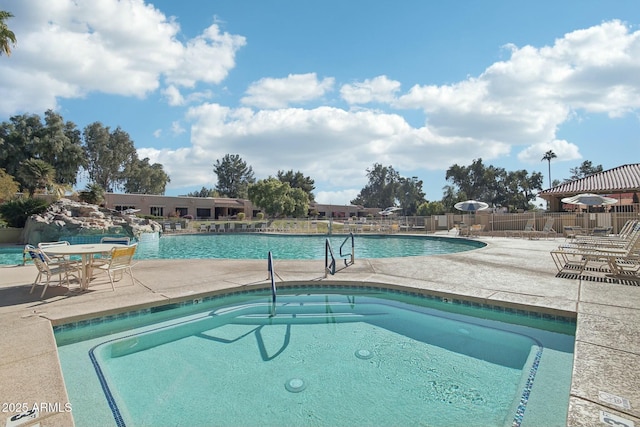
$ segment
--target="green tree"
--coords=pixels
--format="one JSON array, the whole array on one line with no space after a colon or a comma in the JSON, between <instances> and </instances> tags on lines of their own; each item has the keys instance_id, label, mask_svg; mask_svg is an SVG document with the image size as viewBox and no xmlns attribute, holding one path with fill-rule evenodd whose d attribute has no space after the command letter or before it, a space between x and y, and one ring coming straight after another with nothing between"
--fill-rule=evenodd
<instances>
[{"instance_id":1,"label":"green tree","mask_svg":"<svg viewBox=\"0 0 640 427\"><path fill-rule=\"evenodd\" d=\"M419 205L417 210L416 215L421 216L427 216L440 215L446 213L446 208L442 202L430 202L426 201Z\"/></svg>"},{"instance_id":2,"label":"green tree","mask_svg":"<svg viewBox=\"0 0 640 427\"><path fill-rule=\"evenodd\" d=\"M3 53L10 57L11 53L11 48L16 45L17 40L15 35L8 27L5 21L14 16L9 12L0 10L0 56Z\"/></svg>"},{"instance_id":3,"label":"green tree","mask_svg":"<svg viewBox=\"0 0 640 427\"><path fill-rule=\"evenodd\" d=\"M452 182L460 196L459 201L467 199L472 199L492 203L498 192L496 186L496 178L501 175L503 171L492 166L485 166L481 158L473 160L472 164L468 166L462 166L455 164L448 169L446 173L446 180Z\"/></svg>"},{"instance_id":4,"label":"green tree","mask_svg":"<svg viewBox=\"0 0 640 427\"><path fill-rule=\"evenodd\" d=\"M101 204L104 200L104 195L105 191L99 184L91 183L87 184L84 190L79 192L79 196L80 200L86 203L97 205Z\"/></svg>"},{"instance_id":5,"label":"green tree","mask_svg":"<svg viewBox=\"0 0 640 427\"><path fill-rule=\"evenodd\" d=\"M425 202L425 194L422 189L423 187L423 181L415 177L410 178L400 177L398 184L396 197L404 215L412 216L417 214L418 207Z\"/></svg>"},{"instance_id":6,"label":"green tree","mask_svg":"<svg viewBox=\"0 0 640 427\"><path fill-rule=\"evenodd\" d=\"M542 161L548 161L548 170L549 182L550 188L552 184L551 173L550 164L552 159L557 158L557 156L552 150L548 150L544 155L541 160Z\"/></svg>"},{"instance_id":7,"label":"green tree","mask_svg":"<svg viewBox=\"0 0 640 427\"><path fill-rule=\"evenodd\" d=\"M351 201L352 204L359 205L370 208L384 208L396 205L398 187L400 179L400 175L396 172L392 166L386 166L376 163L372 168L366 170L369 181L367 185L362 189L356 198Z\"/></svg>"},{"instance_id":8,"label":"green tree","mask_svg":"<svg viewBox=\"0 0 640 427\"><path fill-rule=\"evenodd\" d=\"M55 170L51 164L39 159L30 159L23 162L18 171L18 175L23 183L24 187L28 192L30 197L32 197L36 191L41 190L42 191L50 189L54 182L55 174Z\"/></svg>"},{"instance_id":9,"label":"green tree","mask_svg":"<svg viewBox=\"0 0 640 427\"><path fill-rule=\"evenodd\" d=\"M16 194L19 190L19 184L15 181L14 177L8 174L4 169L0 169L0 203L7 200L14 198Z\"/></svg>"},{"instance_id":10,"label":"green tree","mask_svg":"<svg viewBox=\"0 0 640 427\"><path fill-rule=\"evenodd\" d=\"M3 122L0 126L0 168L5 169L7 173L17 178L22 187L23 184L18 176L18 170L23 162L32 158L39 158L38 147L39 141L43 126L39 116L23 114L11 117L9 123Z\"/></svg>"},{"instance_id":11,"label":"green tree","mask_svg":"<svg viewBox=\"0 0 640 427\"><path fill-rule=\"evenodd\" d=\"M309 209L309 197L308 193L301 188L291 188L289 191L288 196L292 201L292 209L286 214L297 218L304 218L308 215Z\"/></svg>"},{"instance_id":12,"label":"green tree","mask_svg":"<svg viewBox=\"0 0 640 427\"><path fill-rule=\"evenodd\" d=\"M27 220L31 215L40 214L46 211L49 205L48 202L40 198L22 198L20 199L16 199L0 204L0 215L7 223L9 227L22 228L25 226Z\"/></svg>"},{"instance_id":13,"label":"green tree","mask_svg":"<svg viewBox=\"0 0 640 427\"><path fill-rule=\"evenodd\" d=\"M505 200L502 206L508 206L510 210L519 209L527 210L531 208L530 203L535 200L538 191L542 190L543 177L542 173L535 172L530 175L526 170L513 171L508 173L506 181L505 196Z\"/></svg>"},{"instance_id":14,"label":"green tree","mask_svg":"<svg viewBox=\"0 0 640 427\"><path fill-rule=\"evenodd\" d=\"M110 133L110 127L105 127L99 122L95 122L84 128L84 146L87 157L87 170L90 180L99 185L107 192L111 192L120 187L127 180L124 172L127 166L138 157L133 143L128 134L119 127Z\"/></svg>"},{"instance_id":15,"label":"green tree","mask_svg":"<svg viewBox=\"0 0 640 427\"><path fill-rule=\"evenodd\" d=\"M604 171L602 165L593 166L591 161L586 160L582 164L575 168L570 168L571 177L567 181L572 181L584 178L590 175Z\"/></svg>"},{"instance_id":16,"label":"green tree","mask_svg":"<svg viewBox=\"0 0 640 427\"><path fill-rule=\"evenodd\" d=\"M187 193L188 198L189 197L199 197L203 198L210 197L219 197L219 195L217 191L211 188L207 188L203 186L201 190Z\"/></svg>"},{"instance_id":17,"label":"green tree","mask_svg":"<svg viewBox=\"0 0 640 427\"><path fill-rule=\"evenodd\" d=\"M245 163L238 154L226 154L222 160L218 159L214 165L213 170L217 177L218 181L215 188L221 196L232 198L247 198L249 185L255 183L255 180L252 168Z\"/></svg>"},{"instance_id":18,"label":"green tree","mask_svg":"<svg viewBox=\"0 0 640 427\"><path fill-rule=\"evenodd\" d=\"M268 215L272 217L283 216L306 217L309 206L309 201L308 194L303 190L299 188L291 188L288 182L282 182L276 178L270 177L249 186L248 191L249 200L256 206L261 208Z\"/></svg>"},{"instance_id":19,"label":"green tree","mask_svg":"<svg viewBox=\"0 0 640 427\"><path fill-rule=\"evenodd\" d=\"M294 173L292 169L286 172L279 170L277 173L277 178L282 182L287 182L293 188L299 188L303 190L307 194L310 201L313 202L315 199L313 192L315 188L314 181L311 177L305 177L302 172L298 171Z\"/></svg>"},{"instance_id":20,"label":"green tree","mask_svg":"<svg viewBox=\"0 0 640 427\"><path fill-rule=\"evenodd\" d=\"M149 157L141 160L134 158L126 167L124 173L126 181L124 185L124 189L126 193L150 194L156 194L163 195L165 191L166 185L170 180L169 176L165 173L161 164L156 163L152 165L149 162Z\"/></svg>"},{"instance_id":21,"label":"green tree","mask_svg":"<svg viewBox=\"0 0 640 427\"><path fill-rule=\"evenodd\" d=\"M81 142L80 132L72 122L64 122L62 116L48 109L45 113L45 125L41 130L37 145L37 151L39 158L51 164L56 170L55 182L62 185L68 185L72 186L76 184L79 168L87 166L87 159Z\"/></svg>"}]
</instances>

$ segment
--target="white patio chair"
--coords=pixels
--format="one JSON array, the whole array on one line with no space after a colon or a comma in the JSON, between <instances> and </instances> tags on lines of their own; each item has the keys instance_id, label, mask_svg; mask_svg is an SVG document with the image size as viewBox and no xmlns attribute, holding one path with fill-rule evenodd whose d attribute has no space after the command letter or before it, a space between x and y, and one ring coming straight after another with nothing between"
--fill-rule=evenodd
<instances>
[{"instance_id":1,"label":"white patio chair","mask_svg":"<svg viewBox=\"0 0 640 427\"><path fill-rule=\"evenodd\" d=\"M40 297L42 299L52 280L57 281L60 286L64 283L70 286L69 276L74 276L80 283L80 268L79 264L74 262L52 263L45 253L40 249L30 245L26 245L25 250L30 256L38 270L38 274L31 288L29 293L33 293L33 291L38 284L42 284L44 278L44 287ZM55 275L58 276L58 280L53 279ZM75 272L78 274L70 274Z\"/></svg>"}]
</instances>

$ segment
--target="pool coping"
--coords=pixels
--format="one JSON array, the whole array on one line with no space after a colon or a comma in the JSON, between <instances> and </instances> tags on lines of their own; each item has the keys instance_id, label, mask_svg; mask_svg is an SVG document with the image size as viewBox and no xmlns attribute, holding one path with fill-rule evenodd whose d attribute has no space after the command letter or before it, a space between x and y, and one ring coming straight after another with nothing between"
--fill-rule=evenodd
<instances>
[{"instance_id":1,"label":"pool coping","mask_svg":"<svg viewBox=\"0 0 640 427\"><path fill-rule=\"evenodd\" d=\"M640 376L629 366L636 366L640 359L640 287L628 286L558 278L549 253L564 239L536 240L501 238L480 238L488 244L484 248L462 253L405 259L393 258L362 260L329 278L331 282L342 281L353 285L371 283L388 287L392 284L447 296L461 296L464 300L486 301L553 312L572 313L577 316L576 344L567 425L597 425L603 412L640 424ZM141 261L134 268L137 284L133 286L116 285L116 292L111 292L108 283L93 286L90 292L79 294L53 288L43 302L28 293L35 271L32 266L1 268L0 289L6 301L0 304L0 324L7 333L0 345L0 395L13 402L38 403L66 403L67 397L57 355L52 325L101 313L122 311L124 307L151 307L246 287L264 286L266 282L266 261L210 260ZM323 261L275 261L276 271L284 281L321 284L323 280ZM37 421L53 425L69 425L74 422L69 412L45 412ZM171 281L180 282L180 286L171 285Z\"/></svg>"}]
</instances>

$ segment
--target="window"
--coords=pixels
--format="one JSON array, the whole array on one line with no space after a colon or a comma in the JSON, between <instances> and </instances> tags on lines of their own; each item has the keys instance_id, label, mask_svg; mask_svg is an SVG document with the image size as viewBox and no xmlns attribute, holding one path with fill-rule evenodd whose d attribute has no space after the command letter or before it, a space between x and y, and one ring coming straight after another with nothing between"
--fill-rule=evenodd
<instances>
[{"instance_id":1,"label":"window","mask_svg":"<svg viewBox=\"0 0 640 427\"><path fill-rule=\"evenodd\" d=\"M188 208L182 207L177 207L175 210L176 214L180 217L182 217L188 215Z\"/></svg>"},{"instance_id":2,"label":"window","mask_svg":"<svg viewBox=\"0 0 640 427\"><path fill-rule=\"evenodd\" d=\"M150 215L155 216L160 216L158 217L164 216L163 211L163 207L159 206L151 206L150 209Z\"/></svg>"},{"instance_id":3,"label":"window","mask_svg":"<svg viewBox=\"0 0 640 427\"><path fill-rule=\"evenodd\" d=\"M135 209L135 206L121 205L117 205L113 208L117 211L121 211L119 212L125 211L129 209Z\"/></svg>"},{"instance_id":4,"label":"window","mask_svg":"<svg viewBox=\"0 0 640 427\"><path fill-rule=\"evenodd\" d=\"M211 209L209 208L197 208L196 211L196 217L199 218L210 218L211 216Z\"/></svg>"}]
</instances>

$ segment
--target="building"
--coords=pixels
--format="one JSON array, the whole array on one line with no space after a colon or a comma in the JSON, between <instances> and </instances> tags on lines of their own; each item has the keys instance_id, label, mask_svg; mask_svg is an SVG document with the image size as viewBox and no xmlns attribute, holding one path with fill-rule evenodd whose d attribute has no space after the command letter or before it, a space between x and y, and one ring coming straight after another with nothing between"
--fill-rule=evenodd
<instances>
[{"instance_id":1,"label":"building","mask_svg":"<svg viewBox=\"0 0 640 427\"><path fill-rule=\"evenodd\" d=\"M611 169L590 175L584 178L564 183L543 191L539 193L539 197L549 201L549 210L557 212L566 210L567 206L562 203L561 199L583 193L591 193L609 196L618 199L618 203L605 208L616 211L632 211L638 208L638 199L640 191L640 163L624 165Z\"/></svg>"},{"instance_id":2,"label":"building","mask_svg":"<svg viewBox=\"0 0 640 427\"><path fill-rule=\"evenodd\" d=\"M161 217L181 217L190 216L194 219L226 219L234 217L239 213L243 213L247 219L254 218L260 210L254 207L250 201L245 199L223 198L151 195L147 194L132 194L106 193L104 197L106 208L122 211L129 209L139 210L139 214ZM351 205L332 205L312 203L310 207L310 216L342 218L357 217L364 217L377 214L380 209Z\"/></svg>"}]
</instances>

